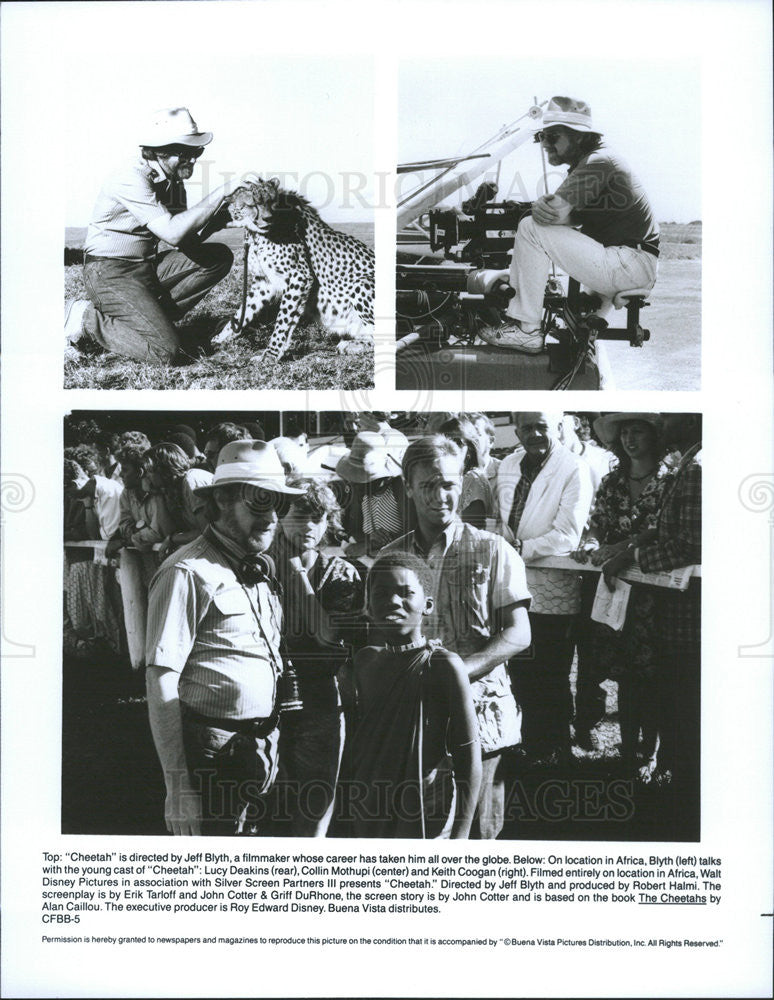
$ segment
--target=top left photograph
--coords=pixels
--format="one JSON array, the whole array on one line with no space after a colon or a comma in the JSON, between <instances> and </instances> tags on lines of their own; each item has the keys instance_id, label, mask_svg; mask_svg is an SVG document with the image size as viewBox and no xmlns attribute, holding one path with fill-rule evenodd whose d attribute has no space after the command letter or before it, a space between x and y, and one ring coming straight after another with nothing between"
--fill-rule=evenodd
<instances>
[{"instance_id":1,"label":"top left photograph","mask_svg":"<svg viewBox=\"0 0 774 1000\"><path fill-rule=\"evenodd\" d=\"M134 71L131 88L88 86L89 100L71 105L66 152L67 196L64 242L64 389L357 389L374 385L374 273L373 64L365 58L288 56L265 59L232 58L221 70L203 74L195 51L181 52L173 71ZM116 79L103 53L104 66L88 65L89 78Z\"/></svg>"}]
</instances>

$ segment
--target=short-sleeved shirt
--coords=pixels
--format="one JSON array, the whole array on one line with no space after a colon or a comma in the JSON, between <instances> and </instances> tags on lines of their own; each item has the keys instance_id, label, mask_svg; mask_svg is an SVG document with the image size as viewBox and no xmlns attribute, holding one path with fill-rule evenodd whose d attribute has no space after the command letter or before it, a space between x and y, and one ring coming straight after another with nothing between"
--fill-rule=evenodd
<instances>
[{"instance_id":1,"label":"short-sleeved shirt","mask_svg":"<svg viewBox=\"0 0 774 1000\"><path fill-rule=\"evenodd\" d=\"M459 504L459 510L463 513L473 502L480 501L484 504L484 516L488 518L495 515L494 497L492 487L485 471L480 468L476 467L471 469L464 475Z\"/></svg>"},{"instance_id":2,"label":"short-sleeved shirt","mask_svg":"<svg viewBox=\"0 0 774 1000\"><path fill-rule=\"evenodd\" d=\"M464 657L480 651L497 629L494 618L500 609L515 604L529 607L531 597L527 587L524 563L514 548L501 537L456 520L442 533L427 554L420 549L413 531L388 544L382 551L410 551L420 556L432 569L434 609L425 620L424 633L428 639L440 639L444 647ZM470 685L480 724L483 715L492 716L490 708L498 699L513 699L505 664L501 664ZM507 718L505 713L495 712L497 720ZM513 742L506 739L501 746Z\"/></svg>"},{"instance_id":3,"label":"short-sleeved shirt","mask_svg":"<svg viewBox=\"0 0 774 1000\"><path fill-rule=\"evenodd\" d=\"M90 256L136 260L152 259L157 253L159 240L147 227L150 222L180 213L188 207L184 183L179 180L169 180L157 166L140 157L125 164L108 177L99 193L87 232L84 249Z\"/></svg>"},{"instance_id":4,"label":"short-sleeved shirt","mask_svg":"<svg viewBox=\"0 0 774 1000\"><path fill-rule=\"evenodd\" d=\"M249 587L240 583L230 562L223 553L203 535L176 552L163 563L150 584L146 650L146 663L180 673L178 692L182 702L199 713L215 718L244 719L266 718L271 715L276 700L276 679L281 669L280 646L282 611L279 596L267 581Z\"/></svg>"},{"instance_id":5,"label":"short-sleeved shirt","mask_svg":"<svg viewBox=\"0 0 774 1000\"><path fill-rule=\"evenodd\" d=\"M99 525L101 539L110 539L118 529L121 515L120 506L120 499L124 488L122 483L97 474L94 478L96 482L94 501L94 507Z\"/></svg>"},{"instance_id":6,"label":"short-sleeved shirt","mask_svg":"<svg viewBox=\"0 0 774 1000\"><path fill-rule=\"evenodd\" d=\"M619 246L646 243L657 245L659 231L650 203L642 185L625 161L603 145L582 158L576 166L571 167L566 178L555 193L572 206L571 224L580 226L581 231L604 246Z\"/></svg>"}]
</instances>

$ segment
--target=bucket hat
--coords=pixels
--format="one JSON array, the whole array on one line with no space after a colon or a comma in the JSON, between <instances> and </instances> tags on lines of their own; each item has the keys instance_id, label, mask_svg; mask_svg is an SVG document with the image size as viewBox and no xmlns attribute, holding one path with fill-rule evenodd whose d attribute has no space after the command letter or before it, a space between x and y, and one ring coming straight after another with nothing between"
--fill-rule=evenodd
<instances>
[{"instance_id":1,"label":"bucket hat","mask_svg":"<svg viewBox=\"0 0 774 1000\"><path fill-rule=\"evenodd\" d=\"M550 99L544 112L540 128L544 129L554 125L561 125L572 130L582 132L593 132L600 134L598 129L593 127L590 107L586 102L563 96L555 96Z\"/></svg>"},{"instance_id":2,"label":"bucket hat","mask_svg":"<svg viewBox=\"0 0 774 1000\"><path fill-rule=\"evenodd\" d=\"M213 140L213 133L199 131L198 127L187 108L183 107L161 109L153 113L148 124L141 134L145 136L138 145L156 148L176 144L197 147L204 147Z\"/></svg>"},{"instance_id":3,"label":"bucket hat","mask_svg":"<svg viewBox=\"0 0 774 1000\"><path fill-rule=\"evenodd\" d=\"M400 462L387 449L384 438L381 433L364 431L355 436L349 453L342 457L337 464L336 473L342 478L351 482L363 484L387 477L395 477L401 474Z\"/></svg>"},{"instance_id":4,"label":"bucket hat","mask_svg":"<svg viewBox=\"0 0 774 1000\"><path fill-rule=\"evenodd\" d=\"M194 490L197 495L206 496L216 487L233 483L245 484L261 488L274 493L299 496L306 490L287 486L284 470L276 451L271 445L263 441L241 440L228 443L220 451L212 483Z\"/></svg>"}]
</instances>

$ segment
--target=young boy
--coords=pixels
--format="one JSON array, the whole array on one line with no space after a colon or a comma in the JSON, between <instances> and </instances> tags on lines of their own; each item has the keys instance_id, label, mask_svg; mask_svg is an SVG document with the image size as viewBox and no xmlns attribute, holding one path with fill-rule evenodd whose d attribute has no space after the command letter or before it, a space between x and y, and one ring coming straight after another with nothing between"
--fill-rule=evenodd
<instances>
[{"instance_id":1,"label":"young boy","mask_svg":"<svg viewBox=\"0 0 774 1000\"><path fill-rule=\"evenodd\" d=\"M467 839L478 797L481 775L481 757L477 722L467 673L459 656L423 639L422 618L432 610L430 568L413 553L391 552L379 556L369 572L367 610L377 642L358 651L353 661L358 721L351 747L350 813L355 837L450 838Z\"/></svg>"}]
</instances>

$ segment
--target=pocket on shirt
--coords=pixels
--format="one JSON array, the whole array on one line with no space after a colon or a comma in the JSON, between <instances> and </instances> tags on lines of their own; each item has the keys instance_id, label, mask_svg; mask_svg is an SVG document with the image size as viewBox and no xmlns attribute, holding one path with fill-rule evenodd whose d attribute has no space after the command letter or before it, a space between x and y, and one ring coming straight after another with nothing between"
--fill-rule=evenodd
<instances>
[{"instance_id":1,"label":"pocket on shirt","mask_svg":"<svg viewBox=\"0 0 774 1000\"><path fill-rule=\"evenodd\" d=\"M246 614L250 612L250 606L246 595L243 590L231 589L218 591L213 597L212 601L215 606L222 615L229 617L229 616Z\"/></svg>"},{"instance_id":2,"label":"pocket on shirt","mask_svg":"<svg viewBox=\"0 0 774 1000\"><path fill-rule=\"evenodd\" d=\"M463 639L465 651L482 646L491 634L491 625L488 619L488 612L483 600L485 596L478 587L453 581L448 581L449 617L452 621L455 635L458 641Z\"/></svg>"},{"instance_id":3,"label":"pocket on shirt","mask_svg":"<svg viewBox=\"0 0 774 1000\"><path fill-rule=\"evenodd\" d=\"M248 646L259 642L260 632L252 609L247 596L241 588L230 588L216 592L212 599L212 605L215 611L211 610L208 616L211 625L226 642L233 643L243 643L247 641Z\"/></svg>"}]
</instances>

